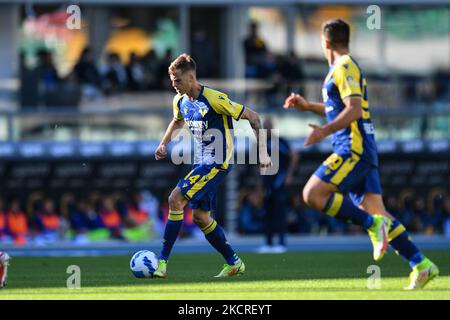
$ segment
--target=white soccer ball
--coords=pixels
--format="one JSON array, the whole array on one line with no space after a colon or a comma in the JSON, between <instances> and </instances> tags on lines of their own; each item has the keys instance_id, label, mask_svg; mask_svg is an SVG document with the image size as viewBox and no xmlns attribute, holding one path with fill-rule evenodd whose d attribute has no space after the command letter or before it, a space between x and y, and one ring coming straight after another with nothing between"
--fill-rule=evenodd
<instances>
[{"instance_id":1,"label":"white soccer ball","mask_svg":"<svg viewBox=\"0 0 450 320\"><path fill-rule=\"evenodd\" d=\"M130 267L131 271L135 277L140 278L153 278L153 272L157 269L158 265L158 260L156 256L153 252L146 250L142 250L135 253L131 259L130 263Z\"/></svg>"}]
</instances>

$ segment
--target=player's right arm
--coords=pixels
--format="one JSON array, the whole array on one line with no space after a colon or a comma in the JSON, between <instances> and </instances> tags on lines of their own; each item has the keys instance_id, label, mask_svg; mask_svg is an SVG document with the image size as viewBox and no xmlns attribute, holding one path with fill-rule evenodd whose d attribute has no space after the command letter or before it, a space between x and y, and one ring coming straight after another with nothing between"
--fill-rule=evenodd
<instances>
[{"instance_id":1,"label":"player's right arm","mask_svg":"<svg viewBox=\"0 0 450 320\"><path fill-rule=\"evenodd\" d=\"M307 101L304 97L299 94L291 93L292 94L288 97L287 97L283 106L283 108L287 109L291 109L292 108L301 111L308 111L312 112L321 116L325 116L325 105L322 103L315 102L311 102Z\"/></svg>"},{"instance_id":2,"label":"player's right arm","mask_svg":"<svg viewBox=\"0 0 450 320\"><path fill-rule=\"evenodd\" d=\"M180 111L179 107L179 103L181 99L181 95L175 95L173 102L173 113L174 117L168 126L164 135L158 147L155 152L155 156L156 160L164 159L167 154L167 150L166 148L167 144L171 141L174 131L181 129L184 125L184 119Z\"/></svg>"},{"instance_id":3,"label":"player's right arm","mask_svg":"<svg viewBox=\"0 0 450 320\"><path fill-rule=\"evenodd\" d=\"M183 120L179 120L174 118L170 123L164 135L164 136L155 152L155 156L156 160L159 160L164 159L167 154L167 151L166 146L171 140L174 131L180 129L184 126L184 122Z\"/></svg>"}]
</instances>

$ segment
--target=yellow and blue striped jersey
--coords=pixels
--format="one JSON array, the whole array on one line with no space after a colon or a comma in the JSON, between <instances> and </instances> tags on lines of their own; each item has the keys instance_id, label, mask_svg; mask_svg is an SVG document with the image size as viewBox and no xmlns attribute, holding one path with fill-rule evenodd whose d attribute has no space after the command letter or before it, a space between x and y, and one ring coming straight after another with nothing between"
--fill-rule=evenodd
<instances>
[{"instance_id":1,"label":"yellow and blue striped jersey","mask_svg":"<svg viewBox=\"0 0 450 320\"><path fill-rule=\"evenodd\" d=\"M373 165L378 166L378 158L376 145L374 135L374 128L371 119L367 95L366 81L357 62L349 55L342 56L331 66L323 84L322 93L325 106L326 116L328 122L333 121L345 107L343 100L348 97L356 96L360 96L362 100L362 118L352 122L349 127L341 129L333 134L332 141L334 152L340 155L357 154L363 160L367 161Z\"/></svg>"},{"instance_id":2,"label":"yellow and blue striped jersey","mask_svg":"<svg viewBox=\"0 0 450 320\"><path fill-rule=\"evenodd\" d=\"M194 136L194 164L220 164L221 169L228 169L230 160L233 154L234 144L234 138L231 129L233 129L232 119L239 120L243 113L245 108L244 106L230 100L227 95L223 93L205 86L201 86L201 90L197 99L193 101L188 98L187 95L175 95L173 102L173 108L174 118L180 120L184 120ZM219 133L222 138L222 157L216 154L216 148L221 145L216 143L216 139Z\"/></svg>"}]
</instances>

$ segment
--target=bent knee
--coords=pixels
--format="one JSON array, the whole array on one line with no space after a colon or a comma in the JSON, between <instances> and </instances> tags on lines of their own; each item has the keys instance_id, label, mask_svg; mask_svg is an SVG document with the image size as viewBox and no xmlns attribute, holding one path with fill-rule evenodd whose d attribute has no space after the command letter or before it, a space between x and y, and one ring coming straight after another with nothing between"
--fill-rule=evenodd
<instances>
[{"instance_id":1,"label":"bent knee","mask_svg":"<svg viewBox=\"0 0 450 320\"><path fill-rule=\"evenodd\" d=\"M185 200L183 196L179 190L178 189L174 189L169 196L168 200L170 209L175 210L181 210L184 208L184 204Z\"/></svg>"},{"instance_id":2,"label":"bent knee","mask_svg":"<svg viewBox=\"0 0 450 320\"><path fill-rule=\"evenodd\" d=\"M311 205L313 201L313 193L311 189L312 188L307 188L305 187L302 192L303 200L307 205L311 206Z\"/></svg>"},{"instance_id":3,"label":"bent knee","mask_svg":"<svg viewBox=\"0 0 450 320\"><path fill-rule=\"evenodd\" d=\"M330 193L318 187L305 187L303 191L303 199L306 204L311 207L317 210L323 210L330 195Z\"/></svg>"},{"instance_id":4,"label":"bent knee","mask_svg":"<svg viewBox=\"0 0 450 320\"><path fill-rule=\"evenodd\" d=\"M193 221L199 228L205 227L209 224L210 220L210 215L208 214L194 214L193 217Z\"/></svg>"}]
</instances>

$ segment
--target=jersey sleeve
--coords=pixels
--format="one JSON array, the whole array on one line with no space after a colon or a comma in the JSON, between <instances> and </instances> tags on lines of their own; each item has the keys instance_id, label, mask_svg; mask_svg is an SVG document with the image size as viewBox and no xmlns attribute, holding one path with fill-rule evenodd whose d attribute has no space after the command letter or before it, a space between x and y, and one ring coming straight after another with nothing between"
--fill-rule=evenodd
<instances>
[{"instance_id":1,"label":"jersey sleeve","mask_svg":"<svg viewBox=\"0 0 450 320\"><path fill-rule=\"evenodd\" d=\"M182 96L181 96L178 94L174 97L173 102L173 114L175 119L180 120L184 120L184 119L181 113L179 105L180 101Z\"/></svg>"},{"instance_id":2,"label":"jersey sleeve","mask_svg":"<svg viewBox=\"0 0 450 320\"><path fill-rule=\"evenodd\" d=\"M344 64L337 67L334 72L333 76L335 84L339 91L341 99L353 96L362 96L362 93L360 83L361 74L358 68L355 64L351 63L352 64Z\"/></svg>"},{"instance_id":3,"label":"jersey sleeve","mask_svg":"<svg viewBox=\"0 0 450 320\"><path fill-rule=\"evenodd\" d=\"M223 93L216 91L206 91L206 89L204 93L208 100L208 101L212 107L217 113L233 117L237 122L241 117L245 109L244 106L229 99L227 95Z\"/></svg>"}]
</instances>

